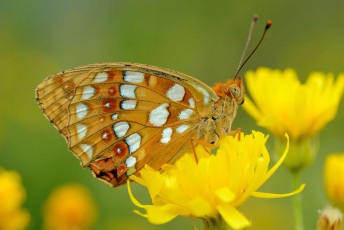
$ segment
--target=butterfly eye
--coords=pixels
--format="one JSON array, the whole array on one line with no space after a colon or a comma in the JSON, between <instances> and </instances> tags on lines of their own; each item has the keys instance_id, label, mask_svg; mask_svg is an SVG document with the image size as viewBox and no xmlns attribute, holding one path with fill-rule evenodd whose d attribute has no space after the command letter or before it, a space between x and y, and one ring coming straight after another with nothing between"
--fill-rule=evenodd
<instances>
[{"instance_id":1,"label":"butterfly eye","mask_svg":"<svg viewBox=\"0 0 344 230\"><path fill-rule=\"evenodd\" d=\"M238 86L232 86L230 89L232 93L234 96L235 97L237 98L240 97L241 90L240 89Z\"/></svg>"}]
</instances>

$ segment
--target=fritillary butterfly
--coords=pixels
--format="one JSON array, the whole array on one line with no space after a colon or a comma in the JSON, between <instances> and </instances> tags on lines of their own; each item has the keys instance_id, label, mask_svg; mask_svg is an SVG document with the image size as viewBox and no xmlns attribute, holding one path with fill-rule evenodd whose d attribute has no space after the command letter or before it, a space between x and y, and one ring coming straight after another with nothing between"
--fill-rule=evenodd
<instances>
[{"instance_id":1,"label":"fritillary butterfly","mask_svg":"<svg viewBox=\"0 0 344 230\"><path fill-rule=\"evenodd\" d=\"M146 164L158 171L164 163L172 163L188 150L193 149L193 141L211 147L216 145L221 137L237 132L230 129L237 112L238 106L244 102L244 84L237 74L260 45L266 32L271 25L271 21L268 21L261 39L243 63L244 51L236 74L233 80L229 80L224 84L217 84L213 89L193 77L171 70L147 65L131 63L109 63L89 65L65 71L45 79L36 89L36 99L45 115L66 140L70 149L80 161L83 167L89 167L95 176L113 186L118 186L124 183L131 175L138 175L140 170ZM253 28L258 18L254 15L245 49L247 49Z\"/></svg>"},{"instance_id":2,"label":"fritillary butterfly","mask_svg":"<svg viewBox=\"0 0 344 230\"><path fill-rule=\"evenodd\" d=\"M183 153L192 148L192 140L212 146L216 145L220 137L227 135L231 132L231 124L237 112L238 105L242 104L244 100L244 86L241 79L230 80L224 84L217 84L214 90L199 80L178 72L148 65L129 63L106 63L84 66L62 72L44 80L36 89L36 98L45 115L65 138L69 148L80 161L82 166L90 168L96 177L114 186L122 185L133 174L138 175L141 168L147 164L158 171L164 163L172 163Z\"/></svg>"}]
</instances>

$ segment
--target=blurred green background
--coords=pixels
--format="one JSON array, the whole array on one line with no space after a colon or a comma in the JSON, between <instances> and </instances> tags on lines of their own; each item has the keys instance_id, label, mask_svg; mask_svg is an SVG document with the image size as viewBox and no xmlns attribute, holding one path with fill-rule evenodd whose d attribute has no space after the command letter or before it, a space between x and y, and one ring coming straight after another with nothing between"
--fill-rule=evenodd
<instances>
[{"instance_id":1,"label":"blurred green background","mask_svg":"<svg viewBox=\"0 0 344 230\"><path fill-rule=\"evenodd\" d=\"M114 0L92 1L86 0L62 1L42 0L28 1L20 0L12 1L0 0L0 167L20 172L28 196L24 205L30 212L32 217L30 229L40 229L42 224L42 207L50 192L58 186L73 182L80 183L89 189L98 207L99 217L93 229L192 229L193 221L185 218L178 218L165 225L155 227L131 211L135 208L128 198L126 186L115 189L93 178L88 169L81 168L78 161L68 150L64 140L44 117L34 99L34 88L46 77L72 67L93 63L125 61L143 63L169 68L194 76L211 85L219 81L225 81L235 72L246 38L252 16L257 13L260 17L250 48L257 42L267 20L273 20L273 25L261 47L241 73L262 66L283 69L289 67L295 68L302 80L312 71L332 72L336 75L344 69L344 28L344 0L325 1L321 0L287 1L247 1L153 0L149 1L137 0ZM344 103L342 102L335 120L328 125L320 135L321 144L319 153L314 164L303 172L302 177L307 186L304 192L304 209L306 229L314 229L319 210L327 203L323 185L323 163L325 155L330 152L344 151L343 138ZM293 229L292 198L268 200L251 198L243 207L244 214L253 222L253 229ZM259 190L279 193L291 191L291 177L284 168L280 168L276 174ZM233 127L242 127L245 133L257 128L254 121L240 108ZM148 201L146 191L138 186L134 186L134 192L140 200ZM273 144L272 137L268 145Z\"/></svg>"}]
</instances>

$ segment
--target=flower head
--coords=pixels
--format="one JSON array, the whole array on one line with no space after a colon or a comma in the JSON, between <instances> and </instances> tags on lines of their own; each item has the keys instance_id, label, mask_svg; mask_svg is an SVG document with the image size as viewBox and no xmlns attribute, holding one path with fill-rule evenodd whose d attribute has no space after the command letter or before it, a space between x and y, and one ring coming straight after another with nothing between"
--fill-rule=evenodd
<instances>
[{"instance_id":1,"label":"flower head","mask_svg":"<svg viewBox=\"0 0 344 230\"><path fill-rule=\"evenodd\" d=\"M61 187L57 189L51 194L46 203L44 209L44 225L45 229L54 230L63 230L67 229L72 230L83 230L90 229L95 220L96 216L96 208L94 203L90 196L89 192L85 188L80 185L72 184L74 185L66 185Z\"/></svg>"},{"instance_id":2,"label":"flower head","mask_svg":"<svg viewBox=\"0 0 344 230\"><path fill-rule=\"evenodd\" d=\"M18 230L22 229L26 229L29 223L30 217L29 213L25 210L21 208L21 206L25 199L26 194L23 186L21 183L20 175L16 172L12 171L7 171L0 168L0 195L1 199L0 206L0 229L7 230L17 229Z\"/></svg>"},{"instance_id":3,"label":"flower head","mask_svg":"<svg viewBox=\"0 0 344 230\"><path fill-rule=\"evenodd\" d=\"M280 195L257 192L257 190L276 170L285 158L288 150L288 145L280 159L273 167L269 169L270 156L264 144L268 138L261 133L253 131L252 135L244 135L243 132L241 138L229 136L223 138L215 155L210 154L201 146L196 148L196 153L199 159L197 164L193 154L185 154L173 165L167 165L163 166L164 172L155 171L147 165L140 171L141 177L131 176L132 179L142 185L146 186L152 200L152 205L143 205L138 202L132 194L128 183L129 194L134 204L139 207L145 209L147 213L143 214L138 211L135 212L145 217L151 222L157 224L161 224L169 221L179 215L190 217L199 217L205 220L210 220L223 219L232 229L239 229L250 226L250 222L237 208L251 196L269 198L274 198L292 195L302 190L303 186L294 193Z\"/></svg>"},{"instance_id":4,"label":"flower head","mask_svg":"<svg viewBox=\"0 0 344 230\"><path fill-rule=\"evenodd\" d=\"M335 206L339 208L344 212L344 153L333 153L335 154L331 154L327 155L325 163L324 172L325 186L327 194L330 200Z\"/></svg>"},{"instance_id":5,"label":"flower head","mask_svg":"<svg viewBox=\"0 0 344 230\"><path fill-rule=\"evenodd\" d=\"M328 206L324 208L320 213L317 224L317 230L342 230L343 228L343 215L340 211L339 209L329 206Z\"/></svg>"},{"instance_id":6,"label":"flower head","mask_svg":"<svg viewBox=\"0 0 344 230\"><path fill-rule=\"evenodd\" d=\"M318 141L315 137L318 132L330 121L335 117L344 88L344 75L341 73L335 82L333 74L312 73L307 80L305 84L300 83L295 72L291 69L287 69L283 71L264 68L260 68L255 72L248 72L246 76L247 82L247 86L253 101L247 97L245 101L244 108L257 122L257 124L269 130L276 138L276 148L278 153L284 145L283 135L287 132L290 137L290 150L287 158L284 163L291 171L298 171L313 162L318 149Z\"/></svg>"},{"instance_id":7,"label":"flower head","mask_svg":"<svg viewBox=\"0 0 344 230\"><path fill-rule=\"evenodd\" d=\"M247 72L246 76L248 89L253 101L246 97L244 108L257 122L261 126L267 129L277 137L282 138L287 132L292 142L298 142L304 139L312 138L316 134L330 121L335 117L344 88L344 74L339 75L336 82L332 74L325 74L317 72L311 74L305 84L300 83L295 72L291 69L287 69L283 71L264 68L260 68L255 72Z\"/></svg>"}]
</instances>

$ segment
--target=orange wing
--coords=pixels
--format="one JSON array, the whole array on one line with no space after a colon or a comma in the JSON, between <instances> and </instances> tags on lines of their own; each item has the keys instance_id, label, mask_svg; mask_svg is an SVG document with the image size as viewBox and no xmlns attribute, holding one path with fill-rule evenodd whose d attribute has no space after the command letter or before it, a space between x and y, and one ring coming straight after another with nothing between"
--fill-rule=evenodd
<instances>
[{"instance_id":1,"label":"orange wing","mask_svg":"<svg viewBox=\"0 0 344 230\"><path fill-rule=\"evenodd\" d=\"M173 71L151 66L129 63L105 63L85 66L62 72L43 81L36 89L36 98L45 115L65 138L69 148L80 161L82 166L88 166L96 176L113 186L123 184L130 175L138 173L145 163L158 170L165 163L172 162L177 159L182 152L190 148L190 139L195 136L199 118L209 113L211 101L218 101L217 95L210 88L201 82L189 76Z\"/></svg>"}]
</instances>

